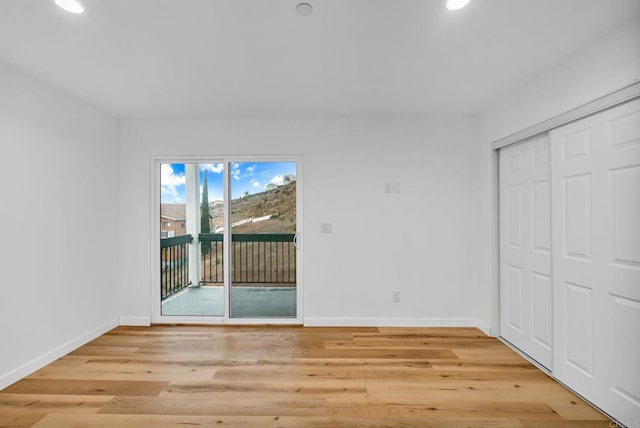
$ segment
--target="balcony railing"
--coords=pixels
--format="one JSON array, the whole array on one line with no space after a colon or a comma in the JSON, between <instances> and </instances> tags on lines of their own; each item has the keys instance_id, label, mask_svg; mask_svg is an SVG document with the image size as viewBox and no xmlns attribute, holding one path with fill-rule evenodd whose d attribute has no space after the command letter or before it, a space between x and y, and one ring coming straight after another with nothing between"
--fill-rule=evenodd
<instances>
[{"instance_id":1,"label":"balcony railing","mask_svg":"<svg viewBox=\"0 0 640 428\"><path fill-rule=\"evenodd\" d=\"M242 285L261 284L276 286L296 285L296 250L294 242L295 234L232 234L233 252L233 262L231 270L233 285ZM193 240L191 234L175 237L161 239L161 299L165 299L190 285L189 266L189 247ZM201 265L201 275L200 284L224 284L224 275L223 234L199 234Z\"/></svg>"},{"instance_id":2,"label":"balcony railing","mask_svg":"<svg viewBox=\"0 0 640 428\"><path fill-rule=\"evenodd\" d=\"M224 265L223 244L223 234L199 234L199 240L201 244L201 273L200 284L221 284L224 282L223 269Z\"/></svg>"},{"instance_id":3,"label":"balcony railing","mask_svg":"<svg viewBox=\"0 0 640 428\"><path fill-rule=\"evenodd\" d=\"M233 261L231 269L233 285L267 284L275 286L291 285L296 283L296 250L294 242L295 234L232 234L233 252ZM208 284L223 283L223 234L199 234L200 242L206 247L202 253L202 262L201 266L202 274L201 283Z\"/></svg>"},{"instance_id":4,"label":"balcony railing","mask_svg":"<svg viewBox=\"0 0 640 428\"><path fill-rule=\"evenodd\" d=\"M193 239L191 235L181 236L161 239L161 296L162 300L190 285L189 274L189 246Z\"/></svg>"}]
</instances>

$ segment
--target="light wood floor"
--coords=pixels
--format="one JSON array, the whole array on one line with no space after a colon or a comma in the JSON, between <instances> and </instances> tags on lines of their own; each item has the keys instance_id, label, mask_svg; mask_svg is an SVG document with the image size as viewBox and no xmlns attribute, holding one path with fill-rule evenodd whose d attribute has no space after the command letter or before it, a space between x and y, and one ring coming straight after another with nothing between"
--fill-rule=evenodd
<instances>
[{"instance_id":1,"label":"light wood floor","mask_svg":"<svg viewBox=\"0 0 640 428\"><path fill-rule=\"evenodd\" d=\"M163 427L167 426L254 427L377 427L541 427L609 427L609 421L582 400L548 377L500 342L473 328L336 328L154 326L150 327L119 327L0 392L0 426L73 427Z\"/></svg>"}]
</instances>

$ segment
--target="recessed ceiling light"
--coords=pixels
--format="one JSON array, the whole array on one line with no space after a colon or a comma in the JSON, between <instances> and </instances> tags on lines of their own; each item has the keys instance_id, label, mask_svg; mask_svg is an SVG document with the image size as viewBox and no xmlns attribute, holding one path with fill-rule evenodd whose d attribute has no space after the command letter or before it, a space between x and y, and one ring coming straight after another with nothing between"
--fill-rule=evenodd
<instances>
[{"instance_id":1,"label":"recessed ceiling light","mask_svg":"<svg viewBox=\"0 0 640 428\"><path fill-rule=\"evenodd\" d=\"M311 14L313 10L312 6L308 3L300 3L296 6L296 10L299 15L306 16Z\"/></svg>"},{"instance_id":2,"label":"recessed ceiling light","mask_svg":"<svg viewBox=\"0 0 640 428\"><path fill-rule=\"evenodd\" d=\"M465 7L471 1L469 0L447 0L447 2L446 6L448 10L452 11L461 9Z\"/></svg>"},{"instance_id":3,"label":"recessed ceiling light","mask_svg":"<svg viewBox=\"0 0 640 428\"><path fill-rule=\"evenodd\" d=\"M82 14L85 12L85 8L81 2L77 0L55 0L56 5L68 12L75 14Z\"/></svg>"}]
</instances>

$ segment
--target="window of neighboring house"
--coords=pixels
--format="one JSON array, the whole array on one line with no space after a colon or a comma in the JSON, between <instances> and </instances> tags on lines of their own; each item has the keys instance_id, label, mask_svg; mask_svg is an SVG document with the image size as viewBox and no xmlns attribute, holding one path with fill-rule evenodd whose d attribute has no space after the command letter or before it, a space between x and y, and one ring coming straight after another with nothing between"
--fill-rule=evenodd
<instances>
[{"instance_id":1,"label":"window of neighboring house","mask_svg":"<svg viewBox=\"0 0 640 428\"><path fill-rule=\"evenodd\" d=\"M165 222L164 225L166 227L171 227L171 222Z\"/></svg>"}]
</instances>

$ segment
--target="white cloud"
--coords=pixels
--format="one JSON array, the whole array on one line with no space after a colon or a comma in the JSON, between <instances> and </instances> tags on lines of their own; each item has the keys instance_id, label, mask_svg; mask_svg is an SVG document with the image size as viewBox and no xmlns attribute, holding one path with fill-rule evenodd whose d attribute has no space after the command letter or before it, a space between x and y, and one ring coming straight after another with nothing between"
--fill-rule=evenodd
<instances>
[{"instance_id":1,"label":"white cloud","mask_svg":"<svg viewBox=\"0 0 640 428\"><path fill-rule=\"evenodd\" d=\"M283 185L284 181L284 176L281 174L280 174L273 177L270 182L271 183L278 185Z\"/></svg>"},{"instance_id":2,"label":"white cloud","mask_svg":"<svg viewBox=\"0 0 640 428\"><path fill-rule=\"evenodd\" d=\"M254 171L256 167L255 163L254 165L247 167L246 170L249 174L253 174Z\"/></svg>"},{"instance_id":3,"label":"white cloud","mask_svg":"<svg viewBox=\"0 0 640 428\"><path fill-rule=\"evenodd\" d=\"M231 166L231 177L236 180L240 180L241 176L240 165L239 163L232 163Z\"/></svg>"},{"instance_id":4,"label":"white cloud","mask_svg":"<svg viewBox=\"0 0 640 428\"><path fill-rule=\"evenodd\" d=\"M184 174L176 174L170 164L161 164L161 195L164 197L173 197L175 200L178 196L178 187L184 186L186 180Z\"/></svg>"},{"instance_id":5,"label":"white cloud","mask_svg":"<svg viewBox=\"0 0 640 428\"><path fill-rule=\"evenodd\" d=\"M201 164L199 169L206 170L216 173L222 173L224 170L224 164L220 163L215 163L217 164Z\"/></svg>"},{"instance_id":6,"label":"white cloud","mask_svg":"<svg viewBox=\"0 0 640 428\"><path fill-rule=\"evenodd\" d=\"M251 184L255 187L261 187L261 185L259 181L254 179L255 180L251 180Z\"/></svg>"}]
</instances>

